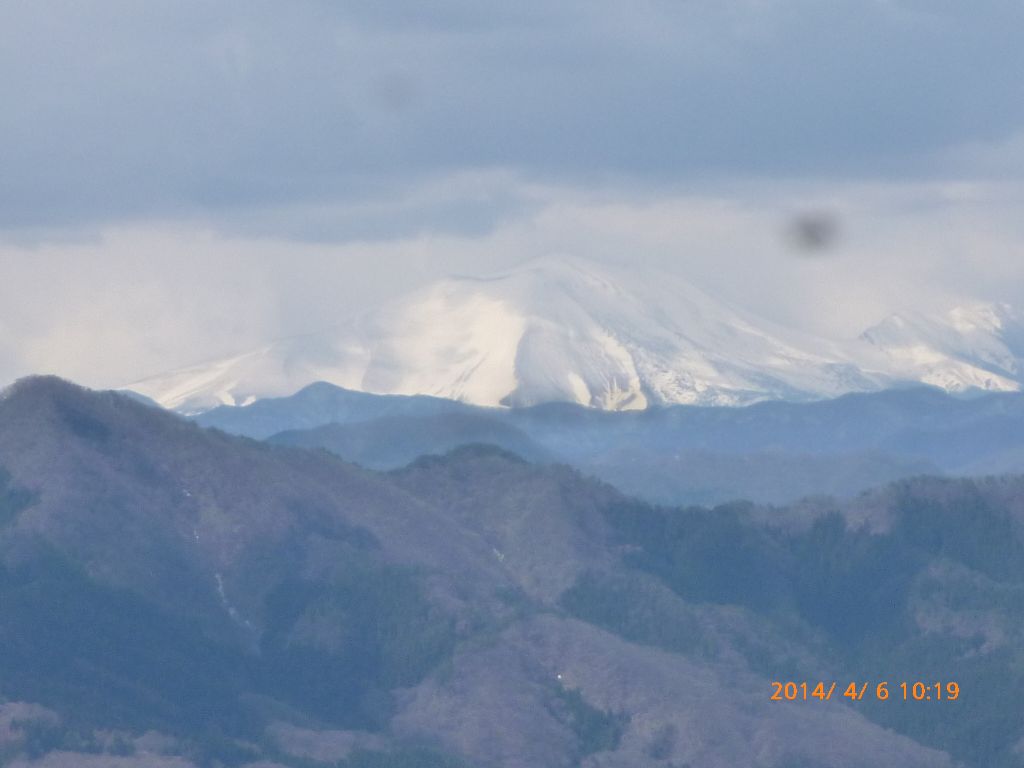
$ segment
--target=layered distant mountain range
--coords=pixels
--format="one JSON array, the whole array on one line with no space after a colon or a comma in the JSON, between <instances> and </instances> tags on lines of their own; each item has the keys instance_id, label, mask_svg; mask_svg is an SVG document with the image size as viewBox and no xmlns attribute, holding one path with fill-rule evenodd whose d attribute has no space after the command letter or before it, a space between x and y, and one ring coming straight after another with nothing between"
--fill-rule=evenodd
<instances>
[{"instance_id":1,"label":"layered distant mountain range","mask_svg":"<svg viewBox=\"0 0 1024 768\"><path fill-rule=\"evenodd\" d=\"M1019 390L1024 379L1024 323L1014 307L981 302L958 307L939 317L908 313L891 316L852 340L822 339L778 325L711 296L678 277L647 271L642 274L566 259L537 261L487 279L448 278L398 299L340 328L272 342L243 354L136 382L127 387L181 413L194 414L222 405L244 405L261 398L288 395L319 380L357 391L383 394L428 395L483 406L529 406L552 402L568 402L605 410L633 410L660 405L742 405L765 400L804 401L923 383L951 392Z\"/></svg>"},{"instance_id":2,"label":"layered distant mountain range","mask_svg":"<svg viewBox=\"0 0 1024 768\"><path fill-rule=\"evenodd\" d=\"M986 393L970 397L954 396L932 387L885 390L805 403L767 402L736 408L683 405L650 408L636 412L608 412L569 403L552 403L526 408L488 408L427 396L376 395L346 390L321 381L285 398L267 398L245 407L222 406L193 417L201 425L280 444L323 449L367 467L382 470L401 468L423 454L441 454L466 444L492 444L538 463L565 462L648 501L670 504L713 504L740 498L781 504L809 495L852 496L869 487L918 474L979 475L1024 472L1024 392Z\"/></svg>"}]
</instances>

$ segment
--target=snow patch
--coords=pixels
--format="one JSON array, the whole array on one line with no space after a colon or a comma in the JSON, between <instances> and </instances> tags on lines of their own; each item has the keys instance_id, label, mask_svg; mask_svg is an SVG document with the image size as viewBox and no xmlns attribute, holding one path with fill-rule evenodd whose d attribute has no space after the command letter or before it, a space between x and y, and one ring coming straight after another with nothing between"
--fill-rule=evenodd
<instances>
[{"instance_id":1,"label":"snow patch","mask_svg":"<svg viewBox=\"0 0 1024 768\"><path fill-rule=\"evenodd\" d=\"M223 579L221 573L217 572L215 578L218 595L223 606L232 620L248 628L252 628L252 624L247 620L242 617L228 599L225 591Z\"/></svg>"}]
</instances>

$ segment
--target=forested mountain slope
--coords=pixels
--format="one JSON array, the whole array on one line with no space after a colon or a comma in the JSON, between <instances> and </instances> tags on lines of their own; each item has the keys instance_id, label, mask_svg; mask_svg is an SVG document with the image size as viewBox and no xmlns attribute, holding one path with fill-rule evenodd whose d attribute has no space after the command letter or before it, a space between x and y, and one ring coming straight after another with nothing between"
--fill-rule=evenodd
<instances>
[{"instance_id":1,"label":"forested mountain slope","mask_svg":"<svg viewBox=\"0 0 1024 768\"><path fill-rule=\"evenodd\" d=\"M849 502L787 507L660 508L637 502L566 467L533 465L498 448L471 446L384 474L361 469L322 452L271 446L209 430L122 396L44 378L21 381L0 397L0 753L8 765L143 765L422 766L866 766L1019 765L1024 725L1007 706L1024 680L1024 481L918 479L897 484ZM772 680L957 681L963 693L956 702L770 701Z\"/></svg>"}]
</instances>

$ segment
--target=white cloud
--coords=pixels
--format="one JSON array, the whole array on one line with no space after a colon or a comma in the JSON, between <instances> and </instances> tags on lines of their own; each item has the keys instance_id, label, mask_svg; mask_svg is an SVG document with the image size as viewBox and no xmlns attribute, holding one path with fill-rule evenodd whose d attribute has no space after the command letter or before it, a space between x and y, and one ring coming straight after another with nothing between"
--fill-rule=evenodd
<instances>
[{"instance_id":1,"label":"white cloud","mask_svg":"<svg viewBox=\"0 0 1024 768\"><path fill-rule=\"evenodd\" d=\"M1018 214L1024 193L1018 185L965 184L871 185L741 185L701 195L689 190L550 187L507 176L489 182L488 192L524 201L517 215L498 220L491 230L458 234L411 231L406 237L333 243L286 240L212 230L206 222L110 228L92 241L0 245L0 380L33 372L55 372L94 386L112 386L187 364L248 349L263 340L325 328L444 273L486 274L525 260L558 253L629 265L638 271L654 266L680 271L710 291L781 322L832 335L853 335L891 311L915 307L932 308L972 297L1021 302L1024 283L1024 224ZM819 209L832 213L840 224L835 248L812 257L793 250L785 230L794 215ZM451 184L454 209L461 195L479 196L481 187L463 180Z\"/></svg>"}]
</instances>

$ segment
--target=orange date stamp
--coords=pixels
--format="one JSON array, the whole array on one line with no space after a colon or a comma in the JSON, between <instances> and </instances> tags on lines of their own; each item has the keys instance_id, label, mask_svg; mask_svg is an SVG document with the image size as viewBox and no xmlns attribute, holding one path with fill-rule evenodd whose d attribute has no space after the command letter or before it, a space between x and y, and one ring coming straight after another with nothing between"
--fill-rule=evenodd
<instances>
[{"instance_id":1,"label":"orange date stamp","mask_svg":"<svg viewBox=\"0 0 1024 768\"><path fill-rule=\"evenodd\" d=\"M942 682L904 681L893 683L888 681L872 682L850 682L842 686L837 682L800 682L790 681L786 682L772 681L770 701L829 701L834 698L861 701L867 698L882 701L893 699L899 701L956 701L960 695L960 685L955 682Z\"/></svg>"}]
</instances>

